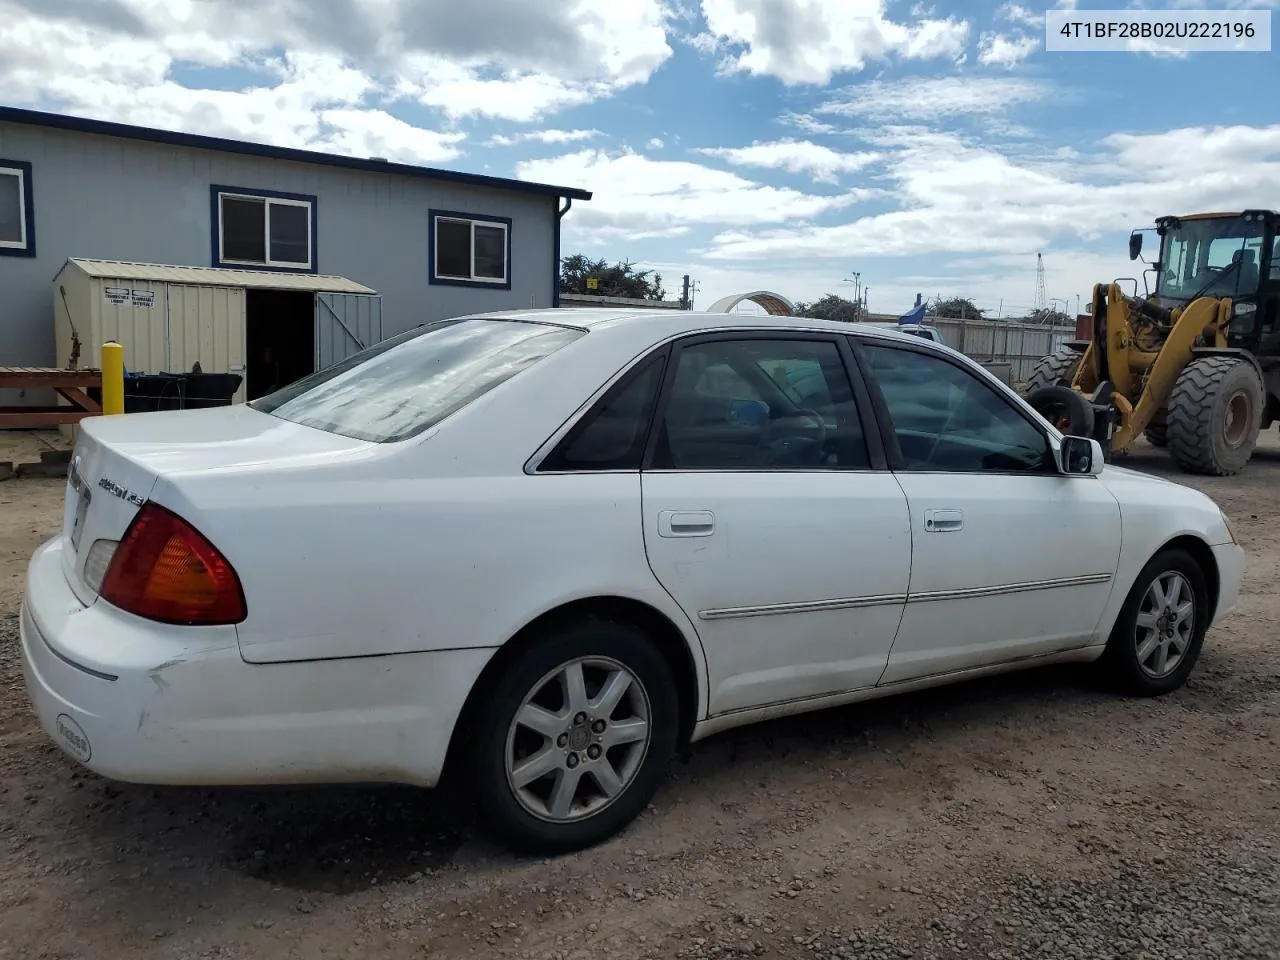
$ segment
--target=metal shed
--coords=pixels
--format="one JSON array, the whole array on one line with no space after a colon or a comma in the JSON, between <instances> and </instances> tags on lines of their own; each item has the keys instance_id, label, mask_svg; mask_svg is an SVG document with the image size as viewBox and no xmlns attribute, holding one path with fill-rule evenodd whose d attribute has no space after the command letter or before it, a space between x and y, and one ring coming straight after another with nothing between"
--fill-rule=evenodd
<instances>
[{"instance_id":1,"label":"metal shed","mask_svg":"<svg viewBox=\"0 0 1280 960\"><path fill-rule=\"evenodd\" d=\"M68 367L73 352L73 332L79 343L79 366L99 366L101 343L112 340L124 345L126 369L139 373L188 373L197 362L205 373L236 373L245 376L233 402L243 402L343 359L382 339L381 297L372 289L345 277L74 258L67 260L53 281L56 350L58 366Z\"/></svg>"}]
</instances>

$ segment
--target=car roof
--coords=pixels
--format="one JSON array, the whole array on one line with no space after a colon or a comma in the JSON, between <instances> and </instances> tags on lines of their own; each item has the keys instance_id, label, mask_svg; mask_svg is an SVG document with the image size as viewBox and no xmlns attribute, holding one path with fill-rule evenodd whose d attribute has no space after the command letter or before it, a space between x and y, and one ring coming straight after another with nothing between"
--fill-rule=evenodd
<instances>
[{"instance_id":1,"label":"car roof","mask_svg":"<svg viewBox=\"0 0 1280 960\"><path fill-rule=\"evenodd\" d=\"M495 319L554 324L586 330L606 330L612 327L644 325L654 327L655 338L728 330L775 330L852 333L916 343L921 339L882 324L853 323L793 316L747 315L661 309L576 308L543 308L470 314L458 319Z\"/></svg>"}]
</instances>

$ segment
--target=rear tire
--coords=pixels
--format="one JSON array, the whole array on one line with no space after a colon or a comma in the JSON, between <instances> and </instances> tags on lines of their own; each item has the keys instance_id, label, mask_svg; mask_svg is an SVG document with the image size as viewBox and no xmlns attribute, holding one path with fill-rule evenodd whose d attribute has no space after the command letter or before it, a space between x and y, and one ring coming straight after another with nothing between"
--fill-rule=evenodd
<instances>
[{"instance_id":1,"label":"rear tire","mask_svg":"<svg viewBox=\"0 0 1280 960\"><path fill-rule=\"evenodd\" d=\"M1092 437L1095 425L1095 414L1092 404L1079 392L1067 386L1046 386L1030 392L1026 396L1026 402L1065 435Z\"/></svg>"},{"instance_id":2,"label":"rear tire","mask_svg":"<svg viewBox=\"0 0 1280 960\"><path fill-rule=\"evenodd\" d=\"M1151 419L1144 432L1144 437L1151 445L1162 448L1168 446L1167 410L1161 410Z\"/></svg>"},{"instance_id":3,"label":"rear tire","mask_svg":"<svg viewBox=\"0 0 1280 960\"><path fill-rule=\"evenodd\" d=\"M1028 395L1041 388L1060 385L1069 387L1083 358L1083 354L1067 346L1061 346L1051 354L1042 358L1035 364L1027 381L1026 390Z\"/></svg>"},{"instance_id":4,"label":"rear tire","mask_svg":"<svg viewBox=\"0 0 1280 960\"><path fill-rule=\"evenodd\" d=\"M1168 405L1167 432L1170 452L1181 467L1188 472L1207 475L1226 476L1240 472L1250 460L1258 439L1263 405L1263 387L1252 364L1245 360L1230 356L1206 356L1195 359L1184 368L1174 385Z\"/></svg>"},{"instance_id":5,"label":"rear tire","mask_svg":"<svg viewBox=\"0 0 1280 960\"><path fill-rule=\"evenodd\" d=\"M531 854L552 855L588 847L619 832L643 811L662 781L678 740L679 704L671 668L640 628L628 623L590 616L548 629L506 663L464 733L475 799L491 830L511 847Z\"/></svg>"},{"instance_id":6,"label":"rear tire","mask_svg":"<svg viewBox=\"0 0 1280 960\"><path fill-rule=\"evenodd\" d=\"M1181 687L1195 667L1201 652L1208 623L1210 603L1205 575L1197 561L1183 549L1164 549L1150 560L1139 574L1116 620L1100 665L1106 676L1126 692L1137 696L1160 696Z\"/></svg>"}]
</instances>

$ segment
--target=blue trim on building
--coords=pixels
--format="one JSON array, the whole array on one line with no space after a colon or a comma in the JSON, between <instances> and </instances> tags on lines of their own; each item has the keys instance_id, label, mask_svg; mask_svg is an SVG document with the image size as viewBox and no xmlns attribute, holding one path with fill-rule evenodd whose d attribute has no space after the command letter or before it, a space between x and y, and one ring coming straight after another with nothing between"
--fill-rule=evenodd
<instances>
[{"instance_id":1,"label":"blue trim on building","mask_svg":"<svg viewBox=\"0 0 1280 960\"><path fill-rule=\"evenodd\" d=\"M428 209L428 281L430 285L455 286L475 289L512 290L512 218L436 209ZM505 259L504 270L506 282L497 282L484 279L470 280L450 278L439 278L436 274L436 222L438 218L465 220L504 224L506 228Z\"/></svg>"},{"instance_id":2,"label":"blue trim on building","mask_svg":"<svg viewBox=\"0 0 1280 960\"><path fill-rule=\"evenodd\" d=\"M23 205L25 224L25 245L21 247L0 247L0 256L35 258L36 254L36 239L34 209L34 194L31 162L0 159L0 167L6 167L21 171L23 195L21 199Z\"/></svg>"},{"instance_id":3,"label":"blue trim on building","mask_svg":"<svg viewBox=\"0 0 1280 960\"><path fill-rule=\"evenodd\" d=\"M22 124L192 148L371 172L413 177L530 194L590 200L593 194L586 190L386 161L336 155L312 151L151 128L12 107L0 107L0 122Z\"/></svg>"},{"instance_id":4,"label":"blue trim on building","mask_svg":"<svg viewBox=\"0 0 1280 960\"><path fill-rule=\"evenodd\" d=\"M318 198L314 195L300 194L216 184L210 186L211 200L211 265L216 268L263 270L283 273L318 274ZM224 193L256 198L289 200L308 203L310 207L309 225L310 231L310 267L298 267L238 262L224 263L221 258L220 239L220 218L221 214L219 196Z\"/></svg>"}]
</instances>

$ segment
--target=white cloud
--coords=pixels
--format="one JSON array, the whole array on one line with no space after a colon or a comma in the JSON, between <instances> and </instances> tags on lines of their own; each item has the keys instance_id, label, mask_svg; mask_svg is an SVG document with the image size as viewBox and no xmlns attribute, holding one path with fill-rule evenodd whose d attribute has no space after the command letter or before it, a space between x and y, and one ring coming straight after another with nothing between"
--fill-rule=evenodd
<instances>
[{"instance_id":1,"label":"white cloud","mask_svg":"<svg viewBox=\"0 0 1280 960\"><path fill-rule=\"evenodd\" d=\"M837 126L817 119L810 114L788 111L777 118L779 123L796 128L812 135L828 135L840 132Z\"/></svg>"},{"instance_id":2,"label":"white cloud","mask_svg":"<svg viewBox=\"0 0 1280 960\"><path fill-rule=\"evenodd\" d=\"M647 149L661 149L665 147L665 144L663 140L655 137L650 139L647 143Z\"/></svg>"},{"instance_id":3,"label":"white cloud","mask_svg":"<svg viewBox=\"0 0 1280 960\"><path fill-rule=\"evenodd\" d=\"M574 129L570 130L552 129L528 131L510 135L496 134L487 141L488 145L501 146L512 146L520 143L535 142L546 144L563 144L593 139L602 135L601 131L594 129Z\"/></svg>"},{"instance_id":4,"label":"white cloud","mask_svg":"<svg viewBox=\"0 0 1280 960\"><path fill-rule=\"evenodd\" d=\"M979 40L979 51L978 60L980 64L1013 67L1025 59L1038 49L1040 42L1038 37L1031 35L1022 35L1012 36L999 33L984 33Z\"/></svg>"},{"instance_id":5,"label":"white cloud","mask_svg":"<svg viewBox=\"0 0 1280 960\"><path fill-rule=\"evenodd\" d=\"M963 56L970 30L969 22L949 17L942 19L922 19L908 25L888 19L884 0L702 0L702 9L707 28L706 37L698 42L704 50L729 53L728 67L751 74L773 76L788 84L827 84L836 73L862 70L868 63L896 56L905 59L958 59Z\"/></svg>"},{"instance_id":6,"label":"white cloud","mask_svg":"<svg viewBox=\"0 0 1280 960\"><path fill-rule=\"evenodd\" d=\"M565 107L587 103L648 79L672 53L666 37L671 14L662 0L637 0L606 7L590 0L547 4L508 0L475 0L463 6L451 0L274 0L269 11L246 0L0 0L0 84L6 103L36 105L69 113L282 144L360 151L381 144L382 153L421 162L451 159L463 138L453 132L420 129L391 116L397 101L411 100L440 111L449 121L481 116L528 123ZM235 89L204 89L175 82L175 69L192 65L250 71L254 78Z\"/></svg>"},{"instance_id":7,"label":"white cloud","mask_svg":"<svg viewBox=\"0 0 1280 960\"><path fill-rule=\"evenodd\" d=\"M793 173L808 173L817 181L835 183L840 174L855 172L863 169L880 159L880 155L873 152L841 152L809 141L786 139L767 143L757 142L745 147L725 148L700 148L695 152L725 160L732 165L784 170Z\"/></svg>"},{"instance_id":8,"label":"white cloud","mask_svg":"<svg viewBox=\"0 0 1280 960\"><path fill-rule=\"evenodd\" d=\"M894 122L928 120L951 116L979 114L998 115L1015 106L1039 100L1047 94L1047 87L1039 82L1012 78L961 76L955 77L904 80L895 82L877 81L847 88L834 94L832 98L816 108L815 113Z\"/></svg>"},{"instance_id":9,"label":"white cloud","mask_svg":"<svg viewBox=\"0 0 1280 960\"><path fill-rule=\"evenodd\" d=\"M1005 3L997 11L996 16L1000 19L1023 26L1044 28L1046 19L1045 14L1032 11L1018 3Z\"/></svg>"},{"instance_id":10,"label":"white cloud","mask_svg":"<svg viewBox=\"0 0 1280 960\"><path fill-rule=\"evenodd\" d=\"M594 192L592 201L575 210L567 229L594 239L651 236L671 236L699 226L742 226L808 220L828 212L846 208L867 196L867 191L849 190L831 194L815 194L766 185L729 172L686 161L654 160L633 152L611 153L601 150L585 150L558 157L526 161L517 165L517 176L532 181L584 184Z\"/></svg>"},{"instance_id":11,"label":"white cloud","mask_svg":"<svg viewBox=\"0 0 1280 960\"><path fill-rule=\"evenodd\" d=\"M1239 208L1242 198L1280 193L1280 125L1268 127L1191 128L1150 135L1118 134L1108 137L1084 160L1064 156L1018 159L952 134L923 132L918 129L887 128L872 145L897 151L888 168L899 204L898 209L858 218L836 226L809 225L758 229L739 227L715 235L706 257L724 260L774 260L951 253L1006 254L1036 250L1067 237L1082 242L1147 223L1161 213Z\"/></svg>"}]
</instances>

